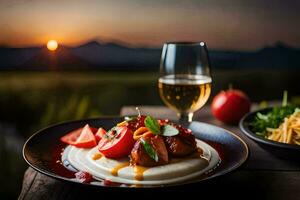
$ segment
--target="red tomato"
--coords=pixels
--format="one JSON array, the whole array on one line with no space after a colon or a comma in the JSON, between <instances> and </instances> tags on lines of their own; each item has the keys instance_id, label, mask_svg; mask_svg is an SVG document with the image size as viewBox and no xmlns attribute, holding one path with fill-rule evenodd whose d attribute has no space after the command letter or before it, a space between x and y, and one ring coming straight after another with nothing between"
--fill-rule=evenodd
<instances>
[{"instance_id":1,"label":"red tomato","mask_svg":"<svg viewBox=\"0 0 300 200\"><path fill-rule=\"evenodd\" d=\"M96 140L93 132L95 132L98 130L95 128L91 127L87 124L85 127L74 130L69 133L61 138L60 140L65 143L81 148L91 148L97 145L96 142Z\"/></svg>"},{"instance_id":2,"label":"red tomato","mask_svg":"<svg viewBox=\"0 0 300 200\"><path fill-rule=\"evenodd\" d=\"M79 148L91 148L96 146L97 144L96 139L89 125L87 124L83 129L80 135L74 144L74 146L78 147Z\"/></svg>"},{"instance_id":3,"label":"red tomato","mask_svg":"<svg viewBox=\"0 0 300 200\"><path fill-rule=\"evenodd\" d=\"M105 157L112 158L120 158L129 155L133 147L135 142L133 138L133 134L131 130L125 126L118 126L120 127L116 127L111 131L107 132L107 133L100 141L98 145L98 149Z\"/></svg>"},{"instance_id":4,"label":"red tomato","mask_svg":"<svg viewBox=\"0 0 300 200\"><path fill-rule=\"evenodd\" d=\"M220 92L219 94L214 97L211 107L212 113L217 119L225 123L233 124L238 122L244 115L250 111L251 103L249 99L246 95L246 94L239 90L238 90L228 89L230 90Z\"/></svg>"},{"instance_id":5,"label":"red tomato","mask_svg":"<svg viewBox=\"0 0 300 200\"><path fill-rule=\"evenodd\" d=\"M77 129L72 131L66 135L60 138L61 141L68 144L73 145L74 145L74 144L79 136L80 136L81 133L83 128L79 128Z\"/></svg>"},{"instance_id":6,"label":"red tomato","mask_svg":"<svg viewBox=\"0 0 300 200\"><path fill-rule=\"evenodd\" d=\"M99 128L95 135L96 140L99 142L104 135L106 134L106 130L102 128Z\"/></svg>"}]
</instances>

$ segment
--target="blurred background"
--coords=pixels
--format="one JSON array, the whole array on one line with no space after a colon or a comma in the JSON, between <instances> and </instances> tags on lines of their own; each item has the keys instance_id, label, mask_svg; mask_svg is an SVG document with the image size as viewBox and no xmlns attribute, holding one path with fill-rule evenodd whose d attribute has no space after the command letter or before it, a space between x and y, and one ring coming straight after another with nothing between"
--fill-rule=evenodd
<instances>
[{"instance_id":1,"label":"blurred background","mask_svg":"<svg viewBox=\"0 0 300 200\"><path fill-rule=\"evenodd\" d=\"M229 84L246 92L253 102L281 99L283 90L288 90L290 101L299 104L300 50L300 2L289 0L254 0L250 1L236 0L221 1L213 0L151 0L103 0L93 1L75 0L45 1L31 0L0 0L0 156L0 199L15 199L20 191L24 172L27 166L22 157L22 145L29 136L41 128L61 121L108 115L118 115L121 107L125 105L163 105L156 89L162 44L167 41L205 41L208 46L213 78L213 96L222 89L227 89Z\"/></svg>"}]
</instances>

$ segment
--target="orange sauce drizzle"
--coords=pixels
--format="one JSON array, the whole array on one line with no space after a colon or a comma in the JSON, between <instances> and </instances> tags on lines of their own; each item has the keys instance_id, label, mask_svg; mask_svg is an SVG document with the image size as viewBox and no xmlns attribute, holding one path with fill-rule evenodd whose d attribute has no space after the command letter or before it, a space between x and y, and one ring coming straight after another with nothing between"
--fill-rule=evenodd
<instances>
[{"instance_id":1,"label":"orange sauce drizzle","mask_svg":"<svg viewBox=\"0 0 300 200\"><path fill-rule=\"evenodd\" d=\"M103 155L99 153L95 153L92 157L93 160L97 160L101 158L102 156Z\"/></svg>"},{"instance_id":2,"label":"orange sauce drizzle","mask_svg":"<svg viewBox=\"0 0 300 200\"><path fill-rule=\"evenodd\" d=\"M204 152L203 153L203 149L199 148L197 148L196 153L198 156L198 157L202 157Z\"/></svg>"},{"instance_id":3,"label":"orange sauce drizzle","mask_svg":"<svg viewBox=\"0 0 300 200\"><path fill-rule=\"evenodd\" d=\"M139 166L134 166L135 178L135 180L142 181L143 179L143 173L148 169L147 167Z\"/></svg>"},{"instance_id":4,"label":"orange sauce drizzle","mask_svg":"<svg viewBox=\"0 0 300 200\"><path fill-rule=\"evenodd\" d=\"M111 170L111 174L114 176L118 176L118 171L123 168L124 168L130 165L130 163L129 162L125 162L123 163L122 163L118 165Z\"/></svg>"}]
</instances>

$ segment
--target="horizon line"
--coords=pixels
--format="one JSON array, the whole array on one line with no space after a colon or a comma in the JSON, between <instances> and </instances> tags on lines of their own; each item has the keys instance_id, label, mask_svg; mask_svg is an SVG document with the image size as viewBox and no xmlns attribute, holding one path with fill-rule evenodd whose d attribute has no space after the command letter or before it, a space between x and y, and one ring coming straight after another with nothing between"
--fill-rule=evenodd
<instances>
[{"instance_id":1,"label":"horizon line","mask_svg":"<svg viewBox=\"0 0 300 200\"><path fill-rule=\"evenodd\" d=\"M77 48L81 46L83 46L89 43L96 43L100 45L106 45L113 44L118 45L122 47L129 48L134 48L139 49L137 48L152 49L160 49L163 47L163 43L161 46L157 45L153 45L153 46L149 45L141 44L136 45L124 42L125 41L117 40L111 40L107 41L99 39L91 39L83 41L77 44L69 44L59 43L59 40L58 42L59 46L65 47L68 48ZM267 44L258 48L252 49L248 49L228 48L207 48L209 49L215 51L213 50L222 51L231 51L248 52L260 50L266 48L275 48L279 46L284 46L282 47L293 49L297 48L296 49L300 48L300 47L296 46L293 46L281 41L276 41L278 42L275 42L271 45ZM12 45L0 44L0 48L13 49L19 49L40 48L46 48L46 43L42 45Z\"/></svg>"}]
</instances>

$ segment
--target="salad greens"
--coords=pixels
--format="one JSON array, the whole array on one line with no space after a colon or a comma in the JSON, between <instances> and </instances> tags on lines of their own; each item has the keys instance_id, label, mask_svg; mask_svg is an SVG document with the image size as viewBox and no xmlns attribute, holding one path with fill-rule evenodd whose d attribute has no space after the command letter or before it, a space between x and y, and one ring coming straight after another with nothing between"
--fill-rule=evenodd
<instances>
[{"instance_id":1,"label":"salad greens","mask_svg":"<svg viewBox=\"0 0 300 200\"><path fill-rule=\"evenodd\" d=\"M285 117L287 117L295 112L296 107L292 105L286 105L288 106L283 106L275 107L269 112L265 114L259 113L258 112L254 119L255 120L251 123L252 131L253 131L258 135L260 135L266 137L267 137L267 128L278 128L281 123L283 122Z\"/></svg>"},{"instance_id":2,"label":"salad greens","mask_svg":"<svg viewBox=\"0 0 300 200\"><path fill-rule=\"evenodd\" d=\"M278 128L285 118L289 116L295 112L298 108L296 106L288 104L287 99L287 91L284 91L283 97L282 106L278 106L273 108L272 110L265 114L260 113L260 112L255 116L254 120L251 124L252 130L254 132L258 135L265 137L267 137L267 128Z\"/></svg>"}]
</instances>

